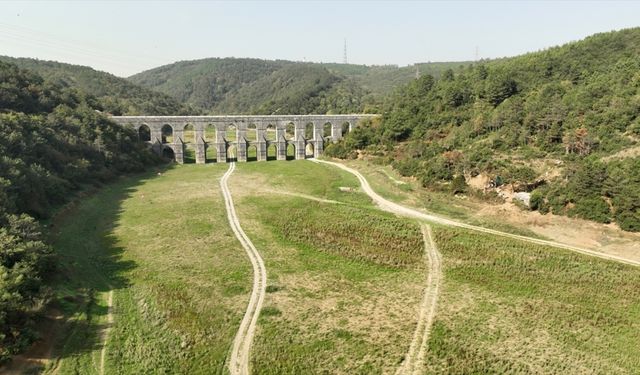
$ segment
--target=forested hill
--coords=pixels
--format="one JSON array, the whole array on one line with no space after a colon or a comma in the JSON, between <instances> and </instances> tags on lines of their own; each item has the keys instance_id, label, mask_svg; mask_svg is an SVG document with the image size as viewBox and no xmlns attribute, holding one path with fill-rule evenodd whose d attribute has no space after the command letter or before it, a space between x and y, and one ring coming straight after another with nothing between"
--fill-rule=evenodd
<instances>
[{"instance_id":1,"label":"forested hill","mask_svg":"<svg viewBox=\"0 0 640 375\"><path fill-rule=\"evenodd\" d=\"M485 176L494 185L512 183L516 189L532 190L531 203L533 209L605 222L614 221L626 230L640 231L640 61L640 28L594 35L581 41L512 58L476 64L445 72L440 78L425 75L407 85L385 103L383 120L377 126L352 132L341 144L326 149L328 153L345 157L352 156L355 149L367 149L373 154L384 155L402 174L419 177L425 186L435 189L469 190L464 183L478 176Z\"/></svg>"},{"instance_id":2,"label":"forested hill","mask_svg":"<svg viewBox=\"0 0 640 375\"><path fill-rule=\"evenodd\" d=\"M0 61L0 162L0 364L34 339L32 319L38 307L46 303L48 297L43 292L43 281L53 272L55 265L49 248L35 218L50 217L53 208L67 201L73 191L104 183L124 173L140 171L156 162L157 158L146 146L139 142L136 131L115 124L96 110L100 107L97 99L74 88L48 81L34 73Z\"/></svg>"},{"instance_id":3,"label":"forested hill","mask_svg":"<svg viewBox=\"0 0 640 375\"><path fill-rule=\"evenodd\" d=\"M35 72L46 80L63 86L74 87L98 99L100 109L114 115L177 115L198 114L198 111L169 96L134 84L125 79L84 66L26 58L14 58L0 55L0 61L11 63L25 69Z\"/></svg>"},{"instance_id":4,"label":"forested hill","mask_svg":"<svg viewBox=\"0 0 640 375\"><path fill-rule=\"evenodd\" d=\"M199 60L177 62L140 73L128 78L134 83L169 95L180 101L191 104L212 113L294 114L317 113L378 112L381 100L396 88L412 80L417 73L438 75L447 68L458 66L462 63L428 63L402 68L395 66L369 66L346 64L305 63L280 60L275 61L243 58L211 58Z\"/></svg>"}]
</instances>

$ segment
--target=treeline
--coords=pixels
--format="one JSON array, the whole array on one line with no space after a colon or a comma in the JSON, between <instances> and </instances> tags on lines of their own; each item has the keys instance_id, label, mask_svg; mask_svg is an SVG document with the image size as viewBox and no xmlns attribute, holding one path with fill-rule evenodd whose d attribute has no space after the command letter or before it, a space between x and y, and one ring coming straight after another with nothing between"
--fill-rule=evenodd
<instances>
[{"instance_id":1,"label":"treeline","mask_svg":"<svg viewBox=\"0 0 640 375\"><path fill-rule=\"evenodd\" d=\"M197 115L201 111L191 106L183 103L168 95L148 89L132 83L127 80L105 72L97 71L89 67L27 58L14 58L0 55L0 61L4 61L36 73L47 81L64 86L73 87L97 99L93 104L96 108L113 115Z\"/></svg>"},{"instance_id":2,"label":"treeline","mask_svg":"<svg viewBox=\"0 0 640 375\"><path fill-rule=\"evenodd\" d=\"M131 82L169 95L181 101L195 106L209 113L220 114L240 113L251 114L311 114L367 112L378 112L383 99L396 87L408 83L418 73L431 73L437 76L447 68L458 66L462 63L426 63L408 67L386 66L370 66L347 64L331 64L239 58L211 58L201 60L183 61L142 72L129 78Z\"/></svg>"},{"instance_id":3,"label":"treeline","mask_svg":"<svg viewBox=\"0 0 640 375\"><path fill-rule=\"evenodd\" d=\"M137 135L133 130L122 128L97 111L102 105L97 99L69 86L45 80L38 75L0 61L0 363L31 342L34 334L31 328L33 314L46 300L44 281L55 267L55 261L37 220L49 217L53 208L67 201L73 191L109 181L119 174L144 170L144 166L156 162L156 157L137 141Z\"/></svg>"},{"instance_id":4,"label":"treeline","mask_svg":"<svg viewBox=\"0 0 640 375\"><path fill-rule=\"evenodd\" d=\"M483 62L444 72L438 80L427 74L399 90L384 103L382 122L356 129L340 144L326 148L329 154L342 157L351 157L356 149L365 149L384 158L403 174L417 177L429 188L464 190L464 179L482 173L490 176L494 185L512 183L523 189L533 190L532 209L580 217L601 222L615 221L625 230L640 231L640 170L637 157L608 158L616 153L640 145L640 28L591 36L582 41L505 60ZM557 177L547 177L540 165L554 159L560 172Z\"/></svg>"}]
</instances>

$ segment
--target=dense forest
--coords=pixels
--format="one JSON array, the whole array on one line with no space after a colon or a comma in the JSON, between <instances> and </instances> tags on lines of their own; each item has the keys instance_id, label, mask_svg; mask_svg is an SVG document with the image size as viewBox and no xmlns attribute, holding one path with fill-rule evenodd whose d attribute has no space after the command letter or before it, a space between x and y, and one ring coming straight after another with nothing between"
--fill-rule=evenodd
<instances>
[{"instance_id":1,"label":"dense forest","mask_svg":"<svg viewBox=\"0 0 640 375\"><path fill-rule=\"evenodd\" d=\"M32 319L48 298L43 282L54 272L56 262L37 221L50 217L53 209L66 202L73 192L106 182L121 174L139 171L159 161L145 146L137 141L137 134L112 122L97 110L106 108L101 100L59 80L46 80L34 73L0 61L0 169L0 363L33 340Z\"/></svg>"},{"instance_id":2,"label":"dense forest","mask_svg":"<svg viewBox=\"0 0 640 375\"><path fill-rule=\"evenodd\" d=\"M574 216L605 223L615 221L623 230L640 231L640 87L640 28L598 34L581 41L513 58L477 63L446 71L439 77L424 75L398 90L384 103L382 120L358 128L338 144L326 148L328 154L340 157L355 157L355 150L363 150L394 166L402 174L419 178L425 187L456 192L469 191L467 180L481 174L491 177L491 187L511 183L516 191L531 191L531 208L546 213Z\"/></svg>"},{"instance_id":3,"label":"dense forest","mask_svg":"<svg viewBox=\"0 0 640 375\"><path fill-rule=\"evenodd\" d=\"M467 63L425 63L407 67L342 64L305 63L280 60L275 61L243 58L210 58L199 60L178 62L139 73L129 78L131 82L161 92L213 114L245 113L252 114L310 114L372 112L378 111L383 100L396 87L410 82L418 73L438 76L448 68L457 67Z\"/></svg>"},{"instance_id":4,"label":"dense forest","mask_svg":"<svg viewBox=\"0 0 640 375\"><path fill-rule=\"evenodd\" d=\"M170 96L148 89L132 83L127 80L105 72L97 71L89 67L27 58L16 58L0 56L0 61L7 62L36 73L48 81L65 86L76 88L98 99L94 106L103 111L115 115L178 115L199 114L199 111Z\"/></svg>"}]
</instances>

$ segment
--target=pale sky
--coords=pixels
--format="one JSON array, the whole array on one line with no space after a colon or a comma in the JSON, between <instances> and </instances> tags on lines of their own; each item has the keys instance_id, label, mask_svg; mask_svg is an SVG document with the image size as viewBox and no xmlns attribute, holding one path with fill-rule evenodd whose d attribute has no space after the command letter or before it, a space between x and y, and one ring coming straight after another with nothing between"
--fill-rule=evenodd
<instances>
[{"instance_id":1,"label":"pale sky","mask_svg":"<svg viewBox=\"0 0 640 375\"><path fill-rule=\"evenodd\" d=\"M144 70L177 61L211 57L248 57L323 62L342 62L345 37L349 63L372 65L388 64L407 65L419 62L475 60L477 51L480 58L512 56L580 39L595 33L640 26L640 1L530 1L387 2L381 1L284 1L274 2L154 1L126 2L122 1L20 2L0 1L0 55L37 58L86 65L121 76L128 76Z\"/></svg>"}]
</instances>

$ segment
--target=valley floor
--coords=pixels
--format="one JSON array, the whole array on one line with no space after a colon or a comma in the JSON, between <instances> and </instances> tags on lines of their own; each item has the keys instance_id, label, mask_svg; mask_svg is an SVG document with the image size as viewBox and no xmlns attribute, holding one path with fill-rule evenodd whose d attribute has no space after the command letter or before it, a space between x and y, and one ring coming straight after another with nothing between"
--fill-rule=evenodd
<instances>
[{"instance_id":1,"label":"valley floor","mask_svg":"<svg viewBox=\"0 0 640 375\"><path fill-rule=\"evenodd\" d=\"M640 268L538 244L434 224L382 212L361 189L358 179L334 166L301 161L238 164L227 180L239 223L263 259L267 274L264 303L260 309L247 367L254 374L566 373L632 374L640 370ZM84 200L55 223L56 251L63 265L56 287L57 307L66 320L56 336L50 361L36 365L32 372L100 374L159 373L228 374L233 342L252 294L252 265L229 225L219 182L229 164L178 165L167 170L121 181ZM499 216L473 216L462 204L448 205L437 196L428 197L388 171L356 162L376 191L386 198L513 233L530 235L533 230L499 220Z\"/></svg>"}]
</instances>

